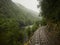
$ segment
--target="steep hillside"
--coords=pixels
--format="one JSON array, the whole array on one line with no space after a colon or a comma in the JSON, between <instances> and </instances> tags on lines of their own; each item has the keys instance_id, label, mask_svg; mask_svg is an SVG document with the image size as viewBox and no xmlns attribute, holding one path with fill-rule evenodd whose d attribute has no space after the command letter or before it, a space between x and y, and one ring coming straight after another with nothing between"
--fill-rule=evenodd
<instances>
[{"instance_id":1,"label":"steep hillside","mask_svg":"<svg viewBox=\"0 0 60 45\"><path fill-rule=\"evenodd\" d=\"M2 4L3 0L1 3L0 6L0 13L4 15L2 16L8 18L13 18L18 22L21 24L22 22L22 25L28 25L34 23L34 21L37 21L35 20L39 18L35 16L39 14L35 12L26 8L23 6L17 3L16 4L11 1L6 0L8 1L3 3Z\"/></svg>"},{"instance_id":2,"label":"steep hillside","mask_svg":"<svg viewBox=\"0 0 60 45\"><path fill-rule=\"evenodd\" d=\"M26 33L25 32L24 33L25 29L21 29L21 27L33 24L37 19L38 21L38 18L34 16L36 14L32 13L34 11L31 11L23 6L19 4L19 5L15 3L14 3L10 0L0 0L0 45L23 45L24 41L24 37ZM36 20L35 21L35 19L36 19Z\"/></svg>"},{"instance_id":3,"label":"steep hillside","mask_svg":"<svg viewBox=\"0 0 60 45\"><path fill-rule=\"evenodd\" d=\"M17 7L14 8L17 9L17 14L19 19L18 20L25 22L26 25L33 24L35 21L39 20L38 13L33 11L33 10L30 10L26 8L23 6L21 4L15 3ZM18 8L18 9L17 8ZM26 23L27 23L27 24Z\"/></svg>"}]
</instances>

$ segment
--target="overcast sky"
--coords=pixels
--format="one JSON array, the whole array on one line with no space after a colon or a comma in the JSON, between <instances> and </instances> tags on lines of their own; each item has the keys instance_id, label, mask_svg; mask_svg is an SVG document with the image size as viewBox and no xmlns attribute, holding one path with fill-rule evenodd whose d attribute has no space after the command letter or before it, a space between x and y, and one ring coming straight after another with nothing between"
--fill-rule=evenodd
<instances>
[{"instance_id":1,"label":"overcast sky","mask_svg":"<svg viewBox=\"0 0 60 45\"><path fill-rule=\"evenodd\" d=\"M21 4L27 8L31 9L37 12L39 12L39 9L37 7L38 3L37 0L11 0L14 2L20 3Z\"/></svg>"}]
</instances>

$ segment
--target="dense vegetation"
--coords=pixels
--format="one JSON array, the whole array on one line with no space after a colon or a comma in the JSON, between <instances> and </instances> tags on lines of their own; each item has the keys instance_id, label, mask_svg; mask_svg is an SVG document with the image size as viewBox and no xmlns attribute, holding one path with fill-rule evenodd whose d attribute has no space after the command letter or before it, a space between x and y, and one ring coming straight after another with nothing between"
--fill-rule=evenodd
<instances>
[{"instance_id":1,"label":"dense vegetation","mask_svg":"<svg viewBox=\"0 0 60 45\"><path fill-rule=\"evenodd\" d=\"M47 20L51 20L56 22L59 21L60 21L59 18L60 20L60 14L59 16L60 12L60 7L59 3L60 5L60 0L42 0L41 2L40 0L40 5L38 6L41 6L42 13L41 11L42 16L46 18Z\"/></svg>"},{"instance_id":2,"label":"dense vegetation","mask_svg":"<svg viewBox=\"0 0 60 45\"><path fill-rule=\"evenodd\" d=\"M36 16L38 13L37 13L24 7L25 7L17 3L14 3L11 0L0 0L0 45L23 45L26 40L29 40L25 38L26 37L28 36L29 38L30 34L31 34L29 27L28 29L26 29L24 28L25 26L32 25L35 21L39 19L38 16ZM26 31L26 30L28 30ZM27 32L25 33L25 32ZM34 16L35 15L35 16ZM27 34L26 33L27 33ZM26 35L27 35L27 36ZM29 36L28 35L29 35Z\"/></svg>"},{"instance_id":3,"label":"dense vegetation","mask_svg":"<svg viewBox=\"0 0 60 45\"><path fill-rule=\"evenodd\" d=\"M37 7L41 7L41 16L45 19L47 19L45 21L47 25L47 31L45 31L49 33L47 33L48 37L49 44L47 45L60 45L59 41L60 43L60 0L38 0L39 2L39 6Z\"/></svg>"}]
</instances>

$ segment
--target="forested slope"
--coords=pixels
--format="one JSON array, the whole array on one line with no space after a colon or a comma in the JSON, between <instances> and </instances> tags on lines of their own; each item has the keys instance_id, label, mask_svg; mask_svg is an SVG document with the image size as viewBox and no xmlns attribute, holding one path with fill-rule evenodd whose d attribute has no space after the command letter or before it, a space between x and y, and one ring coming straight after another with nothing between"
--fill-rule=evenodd
<instances>
[{"instance_id":1,"label":"forested slope","mask_svg":"<svg viewBox=\"0 0 60 45\"><path fill-rule=\"evenodd\" d=\"M0 45L22 45L23 43L24 35L24 31L20 28L24 26L33 24L33 22L37 20L34 20L39 18L32 16L35 15L38 13L35 14L31 12L33 11L30 11L26 8L23 6L19 4L19 7L18 4L13 3L11 0L0 0Z\"/></svg>"}]
</instances>

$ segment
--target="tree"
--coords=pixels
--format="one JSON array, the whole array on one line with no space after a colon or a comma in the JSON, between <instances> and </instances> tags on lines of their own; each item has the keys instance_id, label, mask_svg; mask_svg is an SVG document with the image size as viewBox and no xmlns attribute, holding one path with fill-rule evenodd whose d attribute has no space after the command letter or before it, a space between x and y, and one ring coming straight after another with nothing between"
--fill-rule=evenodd
<instances>
[{"instance_id":1,"label":"tree","mask_svg":"<svg viewBox=\"0 0 60 45\"><path fill-rule=\"evenodd\" d=\"M41 15L47 19L45 20L48 20L54 22L60 21L59 18L60 20L60 7L59 3L60 5L60 0L41 0L43 1L39 0L40 5L38 5L42 7L41 8L42 14Z\"/></svg>"},{"instance_id":2,"label":"tree","mask_svg":"<svg viewBox=\"0 0 60 45\"><path fill-rule=\"evenodd\" d=\"M60 45L59 41L60 43L60 38L59 40L60 36L60 7L59 3L60 5L60 0L39 0L39 6L41 6L41 15L46 19L47 25L48 25L46 29L46 33L48 36L48 44L46 45Z\"/></svg>"}]
</instances>

